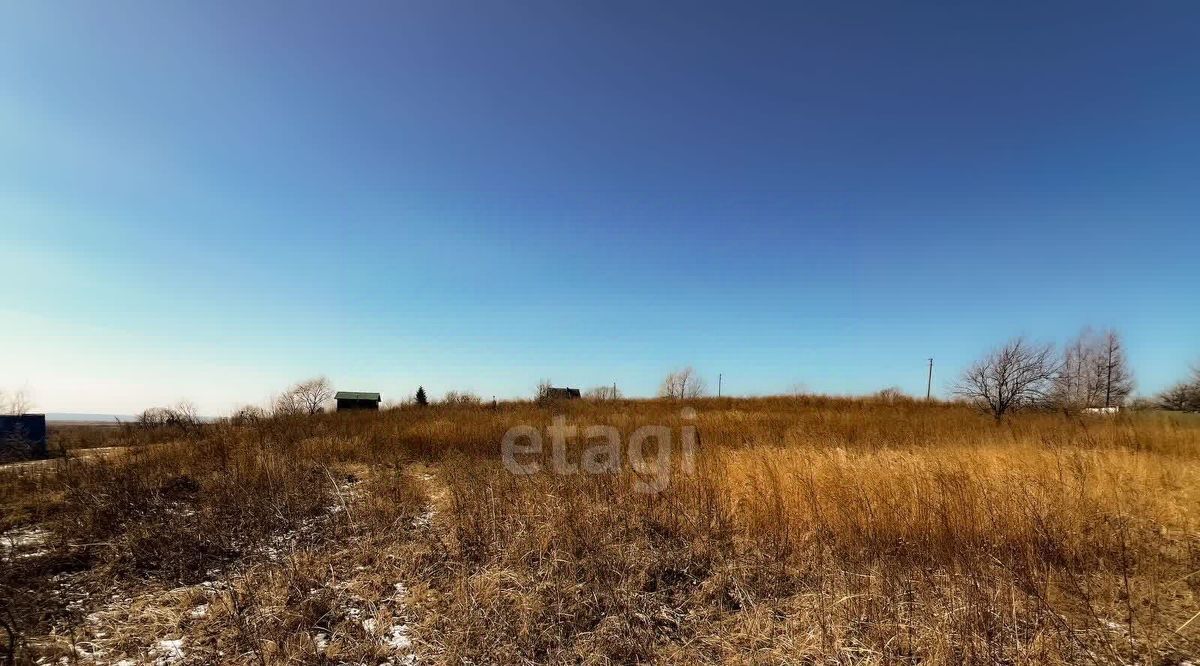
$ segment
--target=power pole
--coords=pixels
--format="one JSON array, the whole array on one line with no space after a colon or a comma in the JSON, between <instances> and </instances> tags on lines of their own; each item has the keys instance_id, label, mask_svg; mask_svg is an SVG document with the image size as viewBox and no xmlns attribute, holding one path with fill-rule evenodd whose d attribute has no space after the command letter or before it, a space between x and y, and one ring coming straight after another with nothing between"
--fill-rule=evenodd
<instances>
[{"instance_id":1,"label":"power pole","mask_svg":"<svg viewBox=\"0 0 1200 666\"><path fill-rule=\"evenodd\" d=\"M719 372L718 381L718 397L720 398L722 394L722 386L723 374Z\"/></svg>"},{"instance_id":2,"label":"power pole","mask_svg":"<svg viewBox=\"0 0 1200 666\"><path fill-rule=\"evenodd\" d=\"M1113 344L1111 334L1107 341L1107 366L1106 364L1107 373L1105 391L1105 408L1109 409L1111 405L1112 371L1113 373Z\"/></svg>"},{"instance_id":3,"label":"power pole","mask_svg":"<svg viewBox=\"0 0 1200 666\"><path fill-rule=\"evenodd\" d=\"M927 383L927 395L926 397L927 401L931 399L931 389L933 366L934 358L929 358L928 378Z\"/></svg>"}]
</instances>

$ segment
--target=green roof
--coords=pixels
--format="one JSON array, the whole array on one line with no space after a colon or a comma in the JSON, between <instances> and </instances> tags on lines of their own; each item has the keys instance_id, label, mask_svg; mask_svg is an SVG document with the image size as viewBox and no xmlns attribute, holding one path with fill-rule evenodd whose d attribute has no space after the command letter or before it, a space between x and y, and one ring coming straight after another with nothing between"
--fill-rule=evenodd
<instances>
[{"instance_id":1,"label":"green roof","mask_svg":"<svg viewBox=\"0 0 1200 666\"><path fill-rule=\"evenodd\" d=\"M335 394L335 400L371 400L377 402L381 401L380 393L376 392L360 392L340 391Z\"/></svg>"}]
</instances>

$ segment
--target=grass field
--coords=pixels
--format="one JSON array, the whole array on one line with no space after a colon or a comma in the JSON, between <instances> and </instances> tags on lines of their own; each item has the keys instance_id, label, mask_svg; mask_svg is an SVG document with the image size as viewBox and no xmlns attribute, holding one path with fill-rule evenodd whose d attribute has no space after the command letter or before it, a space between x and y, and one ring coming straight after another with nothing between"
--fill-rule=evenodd
<instances>
[{"instance_id":1,"label":"grass field","mask_svg":"<svg viewBox=\"0 0 1200 666\"><path fill-rule=\"evenodd\" d=\"M659 400L425 408L210 424L188 430L110 428L102 441L74 432L88 446L130 446L125 450L0 473L0 617L13 630L17 664L66 659L68 663L821 663L1184 663L1200 656L1200 420L1153 411L1094 418L1040 411L1018 414L1001 424L957 404L809 397L686 401ZM548 428L557 414L571 427L610 426L620 435L621 464L602 473L558 473ZM537 474L515 475L501 461L505 432L524 424L544 434ZM674 438L669 458L661 440L641 451L654 465L629 459L628 442L643 425L663 426ZM567 439L560 458L580 468L594 440ZM697 434L691 457L678 444L689 428Z\"/></svg>"}]
</instances>

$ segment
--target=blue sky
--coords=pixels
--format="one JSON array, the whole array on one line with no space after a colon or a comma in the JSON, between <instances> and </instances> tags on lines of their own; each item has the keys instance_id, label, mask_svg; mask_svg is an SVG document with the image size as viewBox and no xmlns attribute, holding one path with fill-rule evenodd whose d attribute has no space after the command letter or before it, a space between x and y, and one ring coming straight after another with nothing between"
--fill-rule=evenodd
<instances>
[{"instance_id":1,"label":"blue sky","mask_svg":"<svg viewBox=\"0 0 1200 666\"><path fill-rule=\"evenodd\" d=\"M891 385L922 393L927 356L937 357L935 389L941 393L964 363L1014 334L1062 342L1088 324L1122 331L1143 393L1161 390L1200 356L1200 224L1200 6L1193 3L504 2L11 2L0 7L0 319L0 388L27 388L44 411L128 412L188 397L208 414L264 399L293 380L323 372L344 390L377 390L394 399L422 384L434 395L457 388L500 397L528 395L541 377L582 387L617 382L630 395L650 395L665 372L688 363L735 394L779 393L800 382L815 391L858 394Z\"/></svg>"}]
</instances>

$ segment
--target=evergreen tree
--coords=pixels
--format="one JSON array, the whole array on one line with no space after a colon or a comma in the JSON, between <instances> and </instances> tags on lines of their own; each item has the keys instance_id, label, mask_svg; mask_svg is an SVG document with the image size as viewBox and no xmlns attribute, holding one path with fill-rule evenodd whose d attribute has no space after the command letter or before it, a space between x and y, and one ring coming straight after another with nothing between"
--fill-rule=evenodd
<instances>
[{"instance_id":1,"label":"evergreen tree","mask_svg":"<svg viewBox=\"0 0 1200 666\"><path fill-rule=\"evenodd\" d=\"M423 386L419 386L415 398L415 402L417 406L423 407L428 405L428 401L426 393Z\"/></svg>"}]
</instances>

